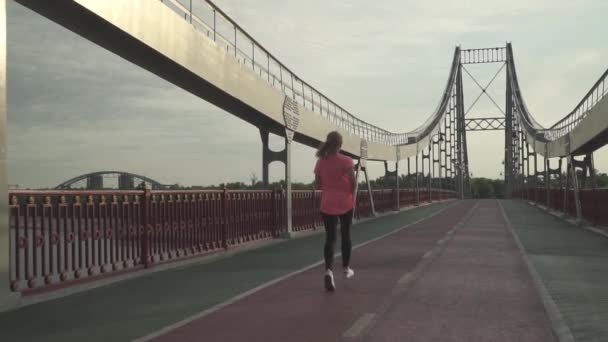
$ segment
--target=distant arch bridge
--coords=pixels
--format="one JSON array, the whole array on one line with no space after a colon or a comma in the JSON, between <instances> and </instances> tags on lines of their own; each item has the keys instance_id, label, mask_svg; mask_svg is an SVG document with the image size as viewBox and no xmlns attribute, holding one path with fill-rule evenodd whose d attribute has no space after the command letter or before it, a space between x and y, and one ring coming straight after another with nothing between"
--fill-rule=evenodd
<instances>
[{"instance_id":1,"label":"distant arch bridge","mask_svg":"<svg viewBox=\"0 0 608 342\"><path fill-rule=\"evenodd\" d=\"M79 189L84 188L92 190L99 190L108 188L106 180L117 178L118 180L117 185L118 189L127 190L134 189L144 182L150 185L152 189L167 189L172 187L169 185L165 185L157 181L145 176L121 171L99 171L81 175L70 179L56 186L55 189L62 190L67 190L77 188Z\"/></svg>"}]
</instances>

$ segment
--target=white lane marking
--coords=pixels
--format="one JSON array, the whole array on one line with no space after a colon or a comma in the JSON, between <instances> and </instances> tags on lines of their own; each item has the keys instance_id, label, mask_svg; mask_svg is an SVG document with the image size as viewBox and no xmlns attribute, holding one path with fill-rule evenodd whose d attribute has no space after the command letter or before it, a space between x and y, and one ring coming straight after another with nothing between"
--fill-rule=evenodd
<instances>
[{"instance_id":1,"label":"white lane marking","mask_svg":"<svg viewBox=\"0 0 608 342\"><path fill-rule=\"evenodd\" d=\"M398 284L404 284L409 282L413 275L413 273L408 271L398 280Z\"/></svg>"},{"instance_id":2,"label":"white lane marking","mask_svg":"<svg viewBox=\"0 0 608 342\"><path fill-rule=\"evenodd\" d=\"M355 322L343 335L343 337L348 338L355 338L359 336L371 323L377 314L371 313L366 313L360 317Z\"/></svg>"}]
</instances>

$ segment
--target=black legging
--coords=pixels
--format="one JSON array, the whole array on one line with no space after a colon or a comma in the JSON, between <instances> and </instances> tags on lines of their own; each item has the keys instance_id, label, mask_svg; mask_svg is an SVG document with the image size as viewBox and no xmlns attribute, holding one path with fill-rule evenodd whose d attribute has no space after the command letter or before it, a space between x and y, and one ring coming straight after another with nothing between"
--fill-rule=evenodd
<instances>
[{"instance_id":1,"label":"black legging","mask_svg":"<svg viewBox=\"0 0 608 342\"><path fill-rule=\"evenodd\" d=\"M329 215L322 213L322 219L323 217L326 233L326 239L324 249L324 256L326 269L332 269L333 265L335 243L336 241L336 234L338 219L340 220L341 240L341 245L343 266L348 268L350 259L352 246L351 243L350 232L350 228L352 220L352 210L342 215Z\"/></svg>"}]
</instances>

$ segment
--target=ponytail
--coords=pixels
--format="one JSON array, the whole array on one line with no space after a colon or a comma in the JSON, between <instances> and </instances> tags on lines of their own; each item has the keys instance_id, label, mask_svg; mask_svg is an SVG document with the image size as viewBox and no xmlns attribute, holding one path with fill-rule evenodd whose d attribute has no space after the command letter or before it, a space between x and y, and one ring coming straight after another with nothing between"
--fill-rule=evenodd
<instances>
[{"instance_id":1,"label":"ponytail","mask_svg":"<svg viewBox=\"0 0 608 342\"><path fill-rule=\"evenodd\" d=\"M328 134L325 142L322 143L316 153L316 156L321 159L326 159L329 155L338 153L342 145L342 137L337 131L333 131Z\"/></svg>"}]
</instances>

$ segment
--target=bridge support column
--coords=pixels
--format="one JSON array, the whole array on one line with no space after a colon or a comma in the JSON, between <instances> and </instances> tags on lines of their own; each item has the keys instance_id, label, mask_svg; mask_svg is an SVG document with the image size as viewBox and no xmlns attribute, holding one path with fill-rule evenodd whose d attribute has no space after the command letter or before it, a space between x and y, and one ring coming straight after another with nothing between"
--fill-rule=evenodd
<instances>
[{"instance_id":1,"label":"bridge support column","mask_svg":"<svg viewBox=\"0 0 608 342\"><path fill-rule=\"evenodd\" d=\"M550 160L546 159L546 178L547 200L547 209L551 209L551 195L550 193L551 189L551 185L552 175L558 175L559 187L561 190L563 185L562 172L561 174L562 166L562 157L558 161L558 167L553 170L550 166Z\"/></svg>"},{"instance_id":2,"label":"bridge support column","mask_svg":"<svg viewBox=\"0 0 608 342\"><path fill-rule=\"evenodd\" d=\"M353 211L353 217L355 217L356 211L357 198L359 191L358 184L359 186L359 173L363 172L365 177L367 188L370 201L372 216L377 216L376 212L373 198L373 194L367 171L366 164L367 161L363 159L359 159L355 167L356 173L355 202L355 207Z\"/></svg>"},{"instance_id":3,"label":"bridge support column","mask_svg":"<svg viewBox=\"0 0 608 342\"><path fill-rule=\"evenodd\" d=\"M435 142L433 137L432 140L432 145L431 143L432 151L432 170L433 176L431 177L435 178L435 168L437 164L438 178L438 187L440 190L441 186L441 157L440 140L436 141ZM439 194L437 199L441 200L441 198ZM437 145L437 152L435 152L435 148ZM433 188L432 185L431 188Z\"/></svg>"},{"instance_id":4,"label":"bridge support column","mask_svg":"<svg viewBox=\"0 0 608 342\"><path fill-rule=\"evenodd\" d=\"M423 149L421 156L422 169L423 181L426 176L425 171L425 160L428 160L429 168L428 181L426 190L428 195L428 201L431 202L431 184L432 180L431 171L431 152L432 148L429 147L429 151L426 155Z\"/></svg>"},{"instance_id":5,"label":"bridge support column","mask_svg":"<svg viewBox=\"0 0 608 342\"><path fill-rule=\"evenodd\" d=\"M588 157L589 165L589 169L591 184L591 188L595 189L597 186L596 179L596 175L594 165L594 161L593 154L588 154L587 157Z\"/></svg>"},{"instance_id":6,"label":"bridge support column","mask_svg":"<svg viewBox=\"0 0 608 342\"><path fill-rule=\"evenodd\" d=\"M287 166L287 142L285 149L281 151L273 151L269 148L268 144L269 140L269 131L264 129L260 128L260 132L262 143L262 150L263 154L262 159L262 180L265 188L267 189L269 185L269 165L273 162L278 161L283 163Z\"/></svg>"},{"instance_id":7,"label":"bridge support column","mask_svg":"<svg viewBox=\"0 0 608 342\"><path fill-rule=\"evenodd\" d=\"M509 64L507 64L506 90L505 135L505 149L504 166L505 188L505 198L511 198L513 189L513 132L513 98L511 86L511 80L508 76L511 72Z\"/></svg>"},{"instance_id":8,"label":"bridge support column","mask_svg":"<svg viewBox=\"0 0 608 342\"><path fill-rule=\"evenodd\" d=\"M286 214L287 224L286 231L283 237L286 238L291 238L293 231L292 217L293 212L292 207L292 197L291 174L291 147L292 143L291 139L285 137L285 148L286 154L285 171L286 193Z\"/></svg>"},{"instance_id":9,"label":"bridge support column","mask_svg":"<svg viewBox=\"0 0 608 342\"><path fill-rule=\"evenodd\" d=\"M398 166L398 162L395 163L395 170L393 171L389 171L388 169L388 165L387 161L384 161L385 173L385 179L388 181L391 177L395 177L396 183L396 192L397 190L396 197L396 210L398 211L400 210L399 195L399 183Z\"/></svg>"},{"instance_id":10,"label":"bridge support column","mask_svg":"<svg viewBox=\"0 0 608 342\"><path fill-rule=\"evenodd\" d=\"M6 133L7 129L6 120L6 69L7 65L6 54L6 37L7 33L6 16L6 0L0 0L0 73L0 312L10 310L17 307L20 301L20 294L16 292L12 292L10 288L11 260L11 249L8 210L8 198L6 146Z\"/></svg>"},{"instance_id":11,"label":"bridge support column","mask_svg":"<svg viewBox=\"0 0 608 342\"><path fill-rule=\"evenodd\" d=\"M440 144L440 169L439 171L440 175L440 188L448 190L449 188L448 174L449 168L448 170L447 146L448 142L447 141L447 127L444 130L444 134L440 138L440 142L442 142L443 148ZM442 183L445 177L445 185ZM445 122L444 126L448 126ZM441 156L443 156L443 159L441 159Z\"/></svg>"},{"instance_id":12,"label":"bridge support column","mask_svg":"<svg viewBox=\"0 0 608 342\"><path fill-rule=\"evenodd\" d=\"M534 160L534 176L533 180L534 192L534 205L537 205L538 200L538 196L537 193L539 181L538 180L539 176L537 160L538 155L539 154L535 153L533 154Z\"/></svg>"},{"instance_id":13,"label":"bridge support column","mask_svg":"<svg viewBox=\"0 0 608 342\"><path fill-rule=\"evenodd\" d=\"M582 219L582 208L581 208L578 178L576 174L576 170L573 156L569 156L568 158L569 170L571 174L574 190L574 198L576 209L576 223L581 225Z\"/></svg>"},{"instance_id":14,"label":"bridge support column","mask_svg":"<svg viewBox=\"0 0 608 342\"><path fill-rule=\"evenodd\" d=\"M416 157L415 166L415 184L416 202L416 206L418 206L420 205L420 201L419 182L419 164L418 159L419 161L418 154L416 154L415 159Z\"/></svg>"},{"instance_id":15,"label":"bridge support column","mask_svg":"<svg viewBox=\"0 0 608 342\"><path fill-rule=\"evenodd\" d=\"M456 107L458 142L457 140L458 148L457 169L459 181L460 198L463 199L470 197L470 193L471 193L468 168L468 151L466 137L466 126L465 121L464 100L462 74L462 64L460 64L457 72L456 89Z\"/></svg>"},{"instance_id":16,"label":"bridge support column","mask_svg":"<svg viewBox=\"0 0 608 342\"><path fill-rule=\"evenodd\" d=\"M396 188L396 211L400 211L401 208L400 203L400 187L399 169L399 162L398 159L395 163L395 168Z\"/></svg>"},{"instance_id":17,"label":"bridge support column","mask_svg":"<svg viewBox=\"0 0 608 342\"><path fill-rule=\"evenodd\" d=\"M521 143L520 147L521 169L521 196L528 200L528 181L526 169L526 165L528 164L528 151L526 150L527 144L525 136L521 130Z\"/></svg>"},{"instance_id":18,"label":"bridge support column","mask_svg":"<svg viewBox=\"0 0 608 342\"><path fill-rule=\"evenodd\" d=\"M572 181L574 192L574 198L576 210L576 220L577 224L582 223L582 204L580 198L580 190L586 188L586 182L587 174L588 172L591 179L591 187L595 189L595 175L593 161L593 155L588 153L583 160L577 160L572 156L568 156L567 160L568 162L568 181ZM576 171L578 167L582 170L582 187L579 183ZM567 204L566 198L564 198L564 212L566 213L567 208L566 204ZM566 191L570 190L568 186Z\"/></svg>"},{"instance_id":19,"label":"bridge support column","mask_svg":"<svg viewBox=\"0 0 608 342\"><path fill-rule=\"evenodd\" d=\"M530 151L530 145L526 143L526 195L526 199L528 202L531 201L531 186L535 186L535 182L531 181L530 168L530 162L531 158L535 158L535 153L531 152Z\"/></svg>"},{"instance_id":20,"label":"bridge support column","mask_svg":"<svg viewBox=\"0 0 608 342\"><path fill-rule=\"evenodd\" d=\"M550 172L550 161L545 155L545 178L546 198L546 204L547 210L550 206L550 189L551 189L550 185L551 181Z\"/></svg>"},{"instance_id":21,"label":"bridge support column","mask_svg":"<svg viewBox=\"0 0 608 342\"><path fill-rule=\"evenodd\" d=\"M572 163L574 164L574 168L580 168L582 171L582 181L581 188L587 188L587 177L589 177L591 182L591 188L595 188L596 184L595 183L595 173L593 159L593 154L587 154L583 160L577 160L572 157Z\"/></svg>"},{"instance_id":22,"label":"bridge support column","mask_svg":"<svg viewBox=\"0 0 608 342\"><path fill-rule=\"evenodd\" d=\"M407 182L406 186L410 189L412 189L411 185L410 184L412 178L411 169L411 160L409 156L407 159ZM413 189L414 193L415 194L417 193L417 180L414 185L415 188ZM414 205L417 205L416 195L415 195L414 196ZM417 178L417 169L416 171L416 180ZM416 156L415 156L416 158L418 157ZM412 204L411 202L410 205Z\"/></svg>"},{"instance_id":23,"label":"bridge support column","mask_svg":"<svg viewBox=\"0 0 608 342\"><path fill-rule=\"evenodd\" d=\"M263 157L262 164L263 172L262 181L266 190L269 186L269 164L276 161L281 162L285 165L285 178L286 187L285 191L286 209L285 216L286 214L286 230L282 234L282 238L290 238L292 234L292 200L291 177L291 139L285 137L285 148L281 151L273 151L268 147L269 135L269 131L264 129L260 128L260 133L263 147Z\"/></svg>"},{"instance_id":24,"label":"bridge support column","mask_svg":"<svg viewBox=\"0 0 608 342\"><path fill-rule=\"evenodd\" d=\"M571 167L571 161L569 156L566 160L567 163L566 168L567 168L566 173L566 177L564 189L563 194L563 217L567 217L568 215L568 193L570 190Z\"/></svg>"}]
</instances>

